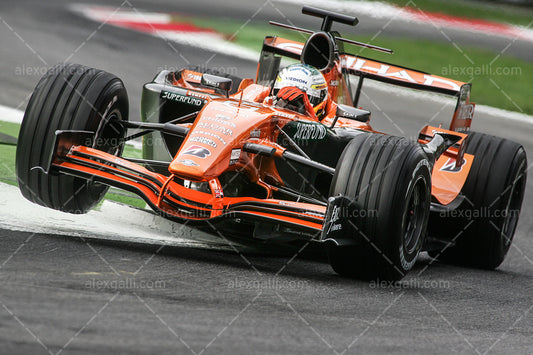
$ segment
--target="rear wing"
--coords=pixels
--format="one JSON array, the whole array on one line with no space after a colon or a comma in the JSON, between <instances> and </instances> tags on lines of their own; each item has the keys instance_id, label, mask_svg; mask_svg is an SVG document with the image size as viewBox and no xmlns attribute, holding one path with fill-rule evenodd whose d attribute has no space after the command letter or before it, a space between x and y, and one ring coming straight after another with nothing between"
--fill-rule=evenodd
<instances>
[{"instance_id":1,"label":"rear wing","mask_svg":"<svg viewBox=\"0 0 533 355\"><path fill-rule=\"evenodd\" d=\"M342 53L339 57L339 66L350 74L361 77L352 101L356 107L364 79L369 79L409 88L457 97L457 103L449 129L453 131L462 132L468 131L470 127L475 105L470 102L470 96L471 84L462 82L416 70L359 56ZM266 37L263 44L263 48L257 74L256 83L267 84L273 80L279 64L279 60L273 62L273 55L283 56L299 60L304 47L304 43L277 37Z\"/></svg>"}]
</instances>

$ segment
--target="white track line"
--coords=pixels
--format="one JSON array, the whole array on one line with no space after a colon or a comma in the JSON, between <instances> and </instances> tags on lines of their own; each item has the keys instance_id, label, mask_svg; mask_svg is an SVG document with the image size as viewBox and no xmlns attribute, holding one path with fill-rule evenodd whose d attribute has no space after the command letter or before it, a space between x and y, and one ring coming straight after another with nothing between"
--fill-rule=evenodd
<instances>
[{"instance_id":1,"label":"white track line","mask_svg":"<svg viewBox=\"0 0 533 355\"><path fill-rule=\"evenodd\" d=\"M21 194L18 187L0 183L0 226L4 229L35 233L71 236L99 239L142 242L151 244L223 249L228 249L220 238L165 219L150 212L137 209L110 201L105 200L99 208L82 215L69 214L40 206L27 201Z\"/></svg>"},{"instance_id":2,"label":"white track line","mask_svg":"<svg viewBox=\"0 0 533 355\"><path fill-rule=\"evenodd\" d=\"M202 49L208 51L239 58L246 60L257 62L260 56L258 52L255 51L223 39L218 36L211 34L198 34L185 32L167 31L159 31L155 34L160 38L178 43L189 46Z\"/></svg>"},{"instance_id":3,"label":"white track line","mask_svg":"<svg viewBox=\"0 0 533 355\"><path fill-rule=\"evenodd\" d=\"M406 2L406 7L413 7L412 11L380 1L349 1L329 0L325 2L322 0L273 0L276 2L293 4L301 6L306 5L315 6L319 8L326 8L331 11L353 15L362 15L381 20L396 20L411 23L417 23L426 24L432 26L444 27L461 31L479 33L514 39L515 37L524 40L533 41L533 29L522 26L493 22L496 27L490 26L491 22L481 20L485 24L474 23L459 17L455 18L452 15L447 18L439 18L438 14L434 14L429 12L419 11L416 2ZM501 26L498 30L497 26Z\"/></svg>"},{"instance_id":4,"label":"white track line","mask_svg":"<svg viewBox=\"0 0 533 355\"><path fill-rule=\"evenodd\" d=\"M448 102L452 104L456 101L456 98L447 96L400 87L394 87L394 90L391 90L391 85L370 80L366 80L363 87L369 88L385 92L392 95L404 97L411 100L417 100L430 101L440 106ZM484 116L488 115L496 117L500 119L507 119L526 124L533 124L533 116L514 111L511 111L486 105L476 104L475 109L474 120L476 120L476 115ZM486 115L480 115L481 113Z\"/></svg>"},{"instance_id":5,"label":"white track line","mask_svg":"<svg viewBox=\"0 0 533 355\"><path fill-rule=\"evenodd\" d=\"M124 8L117 9L112 7L98 6L78 4L69 6L71 10L81 15L94 21L145 33L177 43L202 49L208 51L240 58L246 60L257 61L260 55L255 51L224 39L223 35L217 32L210 30L200 31L188 31L168 29L162 29L158 25L172 24L172 18L171 14L165 13L140 11L136 9Z\"/></svg>"},{"instance_id":6,"label":"white track line","mask_svg":"<svg viewBox=\"0 0 533 355\"><path fill-rule=\"evenodd\" d=\"M21 124L24 114L24 112L16 109L1 105L0 106L0 121L15 123Z\"/></svg>"},{"instance_id":7,"label":"white track line","mask_svg":"<svg viewBox=\"0 0 533 355\"><path fill-rule=\"evenodd\" d=\"M0 105L0 121L9 122L14 123L21 124L24 116L24 111L19 110L12 108L6 106ZM125 143L137 149L142 149L142 142L138 141L129 141Z\"/></svg>"},{"instance_id":8,"label":"white track line","mask_svg":"<svg viewBox=\"0 0 533 355\"><path fill-rule=\"evenodd\" d=\"M107 22L112 19L116 21L138 21L147 22L155 24L165 24L171 22L171 15L166 13L153 12L152 13L135 11L127 8L116 8L104 6L92 5L74 4L69 6L71 10L81 14L94 21L101 22Z\"/></svg>"}]
</instances>

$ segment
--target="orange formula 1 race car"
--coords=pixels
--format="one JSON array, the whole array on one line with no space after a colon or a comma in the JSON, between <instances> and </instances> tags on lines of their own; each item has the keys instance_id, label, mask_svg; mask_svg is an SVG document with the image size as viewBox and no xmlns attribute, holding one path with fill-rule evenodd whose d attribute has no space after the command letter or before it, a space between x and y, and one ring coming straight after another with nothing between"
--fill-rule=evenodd
<instances>
[{"instance_id":1,"label":"orange formula 1 race car","mask_svg":"<svg viewBox=\"0 0 533 355\"><path fill-rule=\"evenodd\" d=\"M77 65L57 65L39 81L28 104L22 124L16 158L16 169L21 191L27 199L47 207L71 213L85 213L97 204L110 186L138 193L155 212L177 222L230 230L231 235L257 241L287 243L307 242L322 243L334 270L342 275L365 279L375 278L399 280L412 268L421 250L444 261L484 268L495 268L504 260L516 228L526 183L526 155L522 146L509 140L469 131L475 105L469 101L471 85L422 72L345 53L344 42L384 51L389 50L343 38L331 28L334 21L355 26L357 18L305 6L302 13L322 18L321 30L316 32L278 23L271 24L310 34L305 44L277 37L265 37L255 81L191 67L175 72L163 71L143 87L141 122L128 121L128 98L122 81L110 73ZM448 129L428 126L421 129L418 142L374 131L369 122L371 113L357 107L364 80L375 80L405 87L449 95L457 98L456 109ZM125 141L143 136L143 159L121 158ZM282 69L281 59L297 62Z\"/></svg>"}]
</instances>

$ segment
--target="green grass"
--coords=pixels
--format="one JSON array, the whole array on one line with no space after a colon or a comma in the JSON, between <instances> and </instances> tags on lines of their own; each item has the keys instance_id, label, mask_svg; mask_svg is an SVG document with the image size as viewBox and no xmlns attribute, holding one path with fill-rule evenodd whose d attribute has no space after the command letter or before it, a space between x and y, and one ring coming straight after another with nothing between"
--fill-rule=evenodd
<instances>
[{"instance_id":1,"label":"green grass","mask_svg":"<svg viewBox=\"0 0 533 355\"><path fill-rule=\"evenodd\" d=\"M139 208L143 208L147 205L146 204L142 199L134 195L130 195L127 193L121 192L123 191L113 189L105 195L105 199L117 202L135 207ZM117 191L118 192L113 192L113 191Z\"/></svg>"},{"instance_id":2,"label":"green grass","mask_svg":"<svg viewBox=\"0 0 533 355\"><path fill-rule=\"evenodd\" d=\"M508 56L499 56L489 51L461 46L461 51L451 45L420 40L416 41L381 38L381 37L372 42L374 44L394 49L395 53L391 55L366 49L353 48L352 53L398 64L452 79L472 83L472 91L471 98L473 102L529 114L533 114L533 103L530 98L531 88L530 82L533 77L533 64L525 61ZM370 38L358 37L362 41L370 41Z\"/></svg>"},{"instance_id":3,"label":"green grass","mask_svg":"<svg viewBox=\"0 0 533 355\"><path fill-rule=\"evenodd\" d=\"M12 185L17 186L15 172L15 158L16 146L0 144L0 181ZM20 125L13 123L0 121L0 132L14 137L18 137Z\"/></svg>"},{"instance_id":4,"label":"green grass","mask_svg":"<svg viewBox=\"0 0 533 355\"><path fill-rule=\"evenodd\" d=\"M292 31L286 30L279 28L275 28L266 22L260 24L255 22L251 22L247 24L243 21L237 21L233 19L221 17L215 18L190 17L186 16L173 16L172 19L175 22L183 22L193 24L201 28L212 29L225 35L226 39L259 52L262 47L262 40L268 33L278 35L285 38L292 38L298 40L305 40L306 36L296 34Z\"/></svg>"},{"instance_id":5,"label":"green grass","mask_svg":"<svg viewBox=\"0 0 533 355\"><path fill-rule=\"evenodd\" d=\"M15 157L16 147L7 145L0 144L0 181L12 185L17 186L16 178L15 173Z\"/></svg>"},{"instance_id":6,"label":"green grass","mask_svg":"<svg viewBox=\"0 0 533 355\"><path fill-rule=\"evenodd\" d=\"M134 148L133 146L129 145L125 145L124 150L122 156L124 157L140 159L142 158L142 150L140 149Z\"/></svg>"},{"instance_id":7,"label":"green grass","mask_svg":"<svg viewBox=\"0 0 533 355\"><path fill-rule=\"evenodd\" d=\"M498 22L504 22L519 25L526 26L530 25L533 20L533 10L529 8L497 4L493 4L486 2L477 1L443 0L383 0L401 7L405 6L424 11L444 14L454 16L477 19L481 19Z\"/></svg>"},{"instance_id":8,"label":"green grass","mask_svg":"<svg viewBox=\"0 0 533 355\"><path fill-rule=\"evenodd\" d=\"M499 56L491 51L461 45L459 49L451 44L431 41L393 38L389 38L382 36L373 39L369 36L355 36L347 34L342 34L346 37L395 50L393 55L345 44L345 49L351 53L389 62L465 82L471 82L473 86L471 98L473 102L529 114L533 114L533 102L530 98L530 82L533 77L533 63L504 55ZM299 33L282 29L268 25L251 22L243 27L243 22L221 17L216 19L175 17L175 21L185 21L201 27L215 29L230 38L236 43L246 47L260 51L264 35L273 35L304 42L308 36Z\"/></svg>"},{"instance_id":9,"label":"green grass","mask_svg":"<svg viewBox=\"0 0 533 355\"><path fill-rule=\"evenodd\" d=\"M1 132L5 134L10 135L14 137L18 137L19 132L20 128L20 125L15 123L0 121L0 132Z\"/></svg>"},{"instance_id":10,"label":"green grass","mask_svg":"<svg viewBox=\"0 0 533 355\"><path fill-rule=\"evenodd\" d=\"M6 183L12 185L17 186L15 171L15 158L16 148L15 146L0 144L0 182ZM143 200L135 195L125 192L113 189L109 189L111 190L106 194L105 199L114 201L140 208L144 208L146 204ZM0 121L0 132L14 137L18 137L18 133L20 128L19 124ZM126 144L123 156L134 158L141 158L142 154L141 150L135 148Z\"/></svg>"}]
</instances>

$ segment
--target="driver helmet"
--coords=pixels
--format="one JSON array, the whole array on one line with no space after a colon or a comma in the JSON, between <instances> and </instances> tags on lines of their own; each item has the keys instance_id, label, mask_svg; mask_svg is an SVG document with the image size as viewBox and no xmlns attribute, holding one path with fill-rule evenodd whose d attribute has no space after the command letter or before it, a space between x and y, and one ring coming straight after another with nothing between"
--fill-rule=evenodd
<instances>
[{"instance_id":1,"label":"driver helmet","mask_svg":"<svg viewBox=\"0 0 533 355\"><path fill-rule=\"evenodd\" d=\"M316 117L321 119L325 112L328 98L328 92L327 83L323 75L314 67L306 64L293 64L286 67L279 72L273 88L273 94L276 96L280 89L286 87L297 87L307 94L309 100L314 110Z\"/></svg>"}]
</instances>

